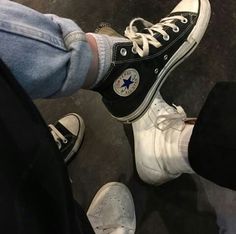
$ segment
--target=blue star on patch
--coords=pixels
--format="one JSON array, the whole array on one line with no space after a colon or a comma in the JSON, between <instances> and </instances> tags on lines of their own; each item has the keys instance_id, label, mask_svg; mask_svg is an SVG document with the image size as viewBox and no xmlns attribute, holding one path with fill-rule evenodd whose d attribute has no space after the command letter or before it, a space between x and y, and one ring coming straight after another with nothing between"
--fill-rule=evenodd
<instances>
[{"instance_id":1,"label":"blue star on patch","mask_svg":"<svg viewBox=\"0 0 236 234\"><path fill-rule=\"evenodd\" d=\"M123 79L124 84L120 87L127 87L125 88L129 89L130 85L134 83L131 79L132 77L131 76L126 80L127 79Z\"/></svg>"}]
</instances>

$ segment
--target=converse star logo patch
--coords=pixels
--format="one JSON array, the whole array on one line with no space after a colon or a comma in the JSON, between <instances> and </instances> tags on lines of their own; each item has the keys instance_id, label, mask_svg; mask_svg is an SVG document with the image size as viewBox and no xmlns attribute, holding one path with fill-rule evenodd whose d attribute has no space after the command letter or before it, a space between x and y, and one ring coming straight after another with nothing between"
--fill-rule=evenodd
<instances>
[{"instance_id":1,"label":"converse star logo patch","mask_svg":"<svg viewBox=\"0 0 236 234\"><path fill-rule=\"evenodd\" d=\"M126 69L115 81L113 85L113 88L114 90L119 96L126 97L132 94L137 88L139 84L140 78L139 73L134 69Z\"/></svg>"}]
</instances>

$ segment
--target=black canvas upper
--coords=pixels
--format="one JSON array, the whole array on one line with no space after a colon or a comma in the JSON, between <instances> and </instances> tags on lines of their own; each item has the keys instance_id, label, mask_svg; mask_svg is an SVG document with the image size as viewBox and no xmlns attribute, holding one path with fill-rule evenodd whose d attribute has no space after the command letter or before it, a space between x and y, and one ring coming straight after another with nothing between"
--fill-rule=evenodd
<instances>
[{"instance_id":1,"label":"black canvas upper","mask_svg":"<svg viewBox=\"0 0 236 234\"><path fill-rule=\"evenodd\" d=\"M0 141L0 183L1 187L0 194L0 233L15 234L87 234L94 233L85 213L79 205L75 203L72 193L71 186L65 165L62 157L46 124L43 120L39 112L31 100L1 60L0 61Z\"/></svg>"},{"instance_id":2,"label":"black canvas upper","mask_svg":"<svg viewBox=\"0 0 236 234\"><path fill-rule=\"evenodd\" d=\"M175 20L175 24L181 29L178 33L173 32L172 28L166 26L165 28L170 37L170 41L165 41L162 34L157 33L155 37L163 46L156 48L150 44L150 50L149 55L142 58L137 54L132 53L132 42L124 43L118 43L113 46L113 61L105 79L94 89L101 93L104 103L113 116L118 117L123 117L128 115L135 111L140 105L146 96L150 89L157 79L157 75L154 71L158 68L159 72L162 70L169 60L175 53L187 38L191 32L197 21L198 15L193 13L183 12L181 13L177 12L168 16L181 15L188 19L188 23L184 24L179 20ZM138 87L129 97L120 97L113 89L113 83L127 68L133 68L138 71L140 78L140 82ZM119 51L123 48L125 48L127 52L127 56L122 56ZM163 57L168 54L168 58L166 61ZM163 82L160 78L159 83Z\"/></svg>"},{"instance_id":3,"label":"black canvas upper","mask_svg":"<svg viewBox=\"0 0 236 234\"><path fill-rule=\"evenodd\" d=\"M65 161L67 158L67 157L73 148L77 138L78 137L74 135L59 122L58 122L54 125L57 130L67 139L67 143L64 143L62 140L58 139L60 141L61 145L60 151Z\"/></svg>"}]
</instances>

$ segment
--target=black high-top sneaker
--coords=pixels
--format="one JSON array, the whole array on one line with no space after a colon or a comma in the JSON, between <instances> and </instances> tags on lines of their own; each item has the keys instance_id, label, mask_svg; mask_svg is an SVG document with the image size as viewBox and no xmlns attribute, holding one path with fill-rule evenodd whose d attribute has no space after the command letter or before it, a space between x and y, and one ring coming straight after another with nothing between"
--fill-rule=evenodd
<instances>
[{"instance_id":1,"label":"black high-top sneaker","mask_svg":"<svg viewBox=\"0 0 236 234\"><path fill-rule=\"evenodd\" d=\"M78 115L74 113L71 113L67 115L58 120L55 124L52 124L48 125L52 135L57 145L60 152L61 152L65 162L67 163L76 153L81 145L84 136L85 128L84 122L82 118Z\"/></svg>"},{"instance_id":2,"label":"black high-top sneaker","mask_svg":"<svg viewBox=\"0 0 236 234\"><path fill-rule=\"evenodd\" d=\"M126 42L114 43L112 50L112 62L109 70L103 79L94 89L101 94L105 105L113 117L125 123L129 123L135 121L144 114L154 98L156 92L158 92L165 80L171 71L188 57L196 48L204 34L210 18L210 5L208 0L182 0L168 16L155 25L140 18L135 18L125 30L125 35L129 40ZM136 27L136 23L142 23L144 27L140 30Z\"/></svg>"}]
</instances>

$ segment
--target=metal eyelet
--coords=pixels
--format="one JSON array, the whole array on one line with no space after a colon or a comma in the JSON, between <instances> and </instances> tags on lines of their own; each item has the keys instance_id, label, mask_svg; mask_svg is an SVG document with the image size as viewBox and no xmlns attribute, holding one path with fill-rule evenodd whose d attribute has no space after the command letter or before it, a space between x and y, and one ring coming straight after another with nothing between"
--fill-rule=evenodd
<instances>
[{"instance_id":1,"label":"metal eyelet","mask_svg":"<svg viewBox=\"0 0 236 234\"><path fill-rule=\"evenodd\" d=\"M188 23L188 19L186 18L185 18L182 20L180 21L185 24Z\"/></svg>"},{"instance_id":2,"label":"metal eyelet","mask_svg":"<svg viewBox=\"0 0 236 234\"><path fill-rule=\"evenodd\" d=\"M155 74L158 74L159 70L157 67L154 71Z\"/></svg>"},{"instance_id":3,"label":"metal eyelet","mask_svg":"<svg viewBox=\"0 0 236 234\"><path fill-rule=\"evenodd\" d=\"M164 35L163 38L165 41L169 41L170 37L169 35Z\"/></svg>"},{"instance_id":4,"label":"metal eyelet","mask_svg":"<svg viewBox=\"0 0 236 234\"><path fill-rule=\"evenodd\" d=\"M173 28L173 32L178 33L180 31L179 27L175 26L177 27Z\"/></svg>"},{"instance_id":5,"label":"metal eyelet","mask_svg":"<svg viewBox=\"0 0 236 234\"><path fill-rule=\"evenodd\" d=\"M121 48L120 53L122 56L126 56L127 54L127 50L125 48Z\"/></svg>"},{"instance_id":6,"label":"metal eyelet","mask_svg":"<svg viewBox=\"0 0 236 234\"><path fill-rule=\"evenodd\" d=\"M168 55L164 55L164 60L168 60Z\"/></svg>"},{"instance_id":7,"label":"metal eyelet","mask_svg":"<svg viewBox=\"0 0 236 234\"><path fill-rule=\"evenodd\" d=\"M62 143L67 144L68 142L68 140L66 139L62 141L64 142Z\"/></svg>"},{"instance_id":8,"label":"metal eyelet","mask_svg":"<svg viewBox=\"0 0 236 234\"><path fill-rule=\"evenodd\" d=\"M133 46L132 49L133 50L131 50L133 54L137 54L137 52L134 48Z\"/></svg>"}]
</instances>

